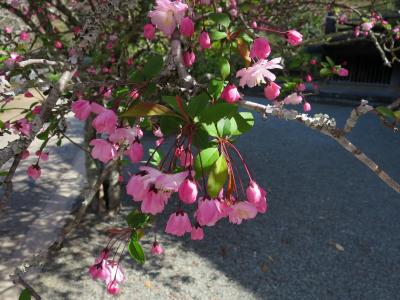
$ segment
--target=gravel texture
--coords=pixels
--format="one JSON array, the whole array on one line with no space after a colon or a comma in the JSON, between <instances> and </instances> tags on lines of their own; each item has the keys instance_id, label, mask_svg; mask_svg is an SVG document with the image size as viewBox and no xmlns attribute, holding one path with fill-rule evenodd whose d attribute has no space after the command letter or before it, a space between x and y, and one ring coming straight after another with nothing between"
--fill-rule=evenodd
<instances>
[{"instance_id":1,"label":"gravel texture","mask_svg":"<svg viewBox=\"0 0 400 300\"><path fill-rule=\"evenodd\" d=\"M382 182L369 170L329 138L295 123L272 119L263 122L257 115L256 127L248 134L242 137L238 143L259 184L267 188L269 209L267 213L241 225L233 225L223 221L211 228L207 228L205 240L192 242L187 235L183 240L163 234L166 216L158 220L158 238L167 252L160 257L153 257L149 252L151 246L152 234L146 235L144 245L148 260L144 266L139 266L126 257L122 263L128 278L118 299L271 299L397 299L400 292L400 197ZM122 217L101 219L89 214L84 225L67 240L61 252L51 257L45 267L42 275L32 282L44 299L109 299L103 285L90 279L86 271L106 242L105 227L123 225ZM349 138L395 178L400 180L400 137L380 125L376 117L369 115L362 118ZM337 118L338 124L342 124L352 108L323 105L314 105L313 112L326 112ZM131 202L127 200L122 213L129 211ZM174 205L169 205L168 210L173 210Z\"/></svg>"}]
</instances>

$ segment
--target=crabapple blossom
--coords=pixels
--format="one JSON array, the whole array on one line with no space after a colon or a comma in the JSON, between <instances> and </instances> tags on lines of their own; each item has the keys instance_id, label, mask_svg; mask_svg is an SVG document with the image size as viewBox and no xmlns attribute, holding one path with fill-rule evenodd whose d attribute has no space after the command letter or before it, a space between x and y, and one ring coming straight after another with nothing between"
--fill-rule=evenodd
<instances>
[{"instance_id":1,"label":"crabapple blossom","mask_svg":"<svg viewBox=\"0 0 400 300\"><path fill-rule=\"evenodd\" d=\"M202 50L211 48L211 40L209 35L208 32L204 31L202 31L199 37L199 44Z\"/></svg>"},{"instance_id":2,"label":"crabapple blossom","mask_svg":"<svg viewBox=\"0 0 400 300\"><path fill-rule=\"evenodd\" d=\"M169 234L178 236L182 236L186 233L191 233L192 229L192 228L188 215L184 211L180 210L176 212L171 214L168 220L165 232Z\"/></svg>"},{"instance_id":3,"label":"crabapple blossom","mask_svg":"<svg viewBox=\"0 0 400 300\"><path fill-rule=\"evenodd\" d=\"M76 118L82 121L86 120L92 111L92 107L89 101L81 99L72 103L71 108L74 113Z\"/></svg>"},{"instance_id":4,"label":"crabapple blossom","mask_svg":"<svg viewBox=\"0 0 400 300\"><path fill-rule=\"evenodd\" d=\"M186 37L190 37L193 35L194 31L194 25L195 25L191 18L187 17L185 17L181 20L180 24L180 28L179 29L181 34Z\"/></svg>"},{"instance_id":5,"label":"crabapple blossom","mask_svg":"<svg viewBox=\"0 0 400 300\"><path fill-rule=\"evenodd\" d=\"M93 120L92 125L96 130L99 133L106 133L111 134L115 131L116 127L117 121L118 120L116 115L112 110L106 109L102 112Z\"/></svg>"},{"instance_id":6,"label":"crabapple blossom","mask_svg":"<svg viewBox=\"0 0 400 300\"><path fill-rule=\"evenodd\" d=\"M34 154L39 157L40 160L44 161L48 161L49 157L49 153L48 152L44 152L40 150L39 150Z\"/></svg>"},{"instance_id":7,"label":"crabapple blossom","mask_svg":"<svg viewBox=\"0 0 400 300\"><path fill-rule=\"evenodd\" d=\"M342 77L347 77L349 74L348 70L344 68L339 68L341 69L337 70L337 75L341 76Z\"/></svg>"},{"instance_id":8,"label":"crabapple blossom","mask_svg":"<svg viewBox=\"0 0 400 300\"><path fill-rule=\"evenodd\" d=\"M254 58L263 59L267 58L270 54L271 53L271 49L268 40L265 38L258 38L254 40L250 50L250 57L254 59Z\"/></svg>"},{"instance_id":9,"label":"crabapple blossom","mask_svg":"<svg viewBox=\"0 0 400 300\"><path fill-rule=\"evenodd\" d=\"M284 103L287 104L296 105L301 103L303 99L301 96L296 93L293 93L289 95L284 99Z\"/></svg>"},{"instance_id":10,"label":"crabapple blossom","mask_svg":"<svg viewBox=\"0 0 400 300\"><path fill-rule=\"evenodd\" d=\"M270 61L261 59L251 67L241 69L236 73L236 77L240 78L240 82L239 84L242 88L246 85L251 88L262 83L266 83L265 79L271 81L275 81L276 77L273 73L268 70L271 69L280 69L284 68L280 65L281 59L279 56L279 58L275 58Z\"/></svg>"},{"instance_id":11,"label":"crabapple blossom","mask_svg":"<svg viewBox=\"0 0 400 300\"><path fill-rule=\"evenodd\" d=\"M303 108L304 112L308 112L311 111L311 104L307 102L306 101L303 105Z\"/></svg>"},{"instance_id":12,"label":"crabapple blossom","mask_svg":"<svg viewBox=\"0 0 400 300\"><path fill-rule=\"evenodd\" d=\"M36 165L30 165L27 170L27 175L33 179L35 180L39 178L41 175L41 167L40 169L39 165L35 164Z\"/></svg>"},{"instance_id":13,"label":"crabapple blossom","mask_svg":"<svg viewBox=\"0 0 400 300\"><path fill-rule=\"evenodd\" d=\"M178 191L179 197L181 201L187 204L191 204L195 202L197 197L198 192L196 184L192 179L186 178L180 186Z\"/></svg>"},{"instance_id":14,"label":"crabapple blossom","mask_svg":"<svg viewBox=\"0 0 400 300\"><path fill-rule=\"evenodd\" d=\"M155 33L155 28L153 24L149 23L147 24L145 24L143 30L144 31L143 34L146 39L150 40L154 39Z\"/></svg>"},{"instance_id":15,"label":"crabapple blossom","mask_svg":"<svg viewBox=\"0 0 400 300\"><path fill-rule=\"evenodd\" d=\"M189 51L184 52L183 57L183 64L188 68L192 66L195 63L196 57L193 51L189 50Z\"/></svg>"},{"instance_id":16,"label":"crabapple blossom","mask_svg":"<svg viewBox=\"0 0 400 300\"><path fill-rule=\"evenodd\" d=\"M196 224L196 225L192 227L191 236L191 240L200 240L204 239L204 231L202 227L198 224Z\"/></svg>"},{"instance_id":17,"label":"crabapple blossom","mask_svg":"<svg viewBox=\"0 0 400 300\"><path fill-rule=\"evenodd\" d=\"M267 86L265 86L264 90L264 94L265 98L272 101L276 99L280 94L280 91L281 87L274 82L270 82Z\"/></svg>"},{"instance_id":18,"label":"crabapple blossom","mask_svg":"<svg viewBox=\"0 0 400 300\"><path fill-rule=\"evenodd\" d=\"M142 160L143 156L143 149L142 145L139 140L137 141L135 141L127 151L128 153L129 159L130 157L131 162L136 163L140 162Z\"/></svg>"},{"instance_id":19,"label":"crabapple blossom","mask_svg":"<svg viewBox=\"0 0 400 300\"><path fill-rule=\"evenodd\" d=\"M164 250L160 244L156 241L155 241L152 246L151 251L152 254L155 255L159 255L165 252L164 251Z\"/></svg>"},{"instance_id":20,"label":"crabapple blossom","mask_svg":"<svg viewBox=\"0 0 400 300\"><path fill-rule=\"evenodd\" d=\"M101 139L95 139L90 142L90 145L94 147L93 148L91 153L92 157L101 161L104 163L106 163L111 160L117 157L117 150L114 145L105 140Z\"/></svg>"},{"instance_id":21,"label":"crabapple blossom","mask_svg":"<svg viewBox=\"0 0 400 300\"><path fill-rule=\"evenodd\" d=\"M151 18L151 22L167 36L171 36L175 29L178 23L179 25L185 14L188 7L187 5L179 1L161 0L156 0L156 5L153 10L149 12L149 17Z\"/></svg>"},{"instance_id":22,"label":"crabapple blossom","mask_svg":"<svg viewBox=\"0 0 400 300\"><path fill-rule=\"evenodd\" d=\"M294 45L292 46L297 46L302 43L302 39L303 35L297 31L295 30L290 30L286 32L286 38L289 44Z\"/></svg>"},{"instance_id":23,"label":"crabapple blossom","mask_svg":"<svg viewBox=\"0 0 400 300\"><path fill-rule=\"evenodd\" d=\"M198 208L195 214L197 222L202 226L214 226L216 223L221 217L221 210L219 200L215 199L211 199L208 197L203 197L199 199L198 204Z\"/></svg>"},{"instance_id":24,"label":"crabapple blossom","mask_svg":"<svg viewBox=\"0 0 400 300\"><path fill-rule=\"evenodd\" d=\"M232 103L230 104L237 102L241 97L238 91L236 86L233 84L228 84L223 90L222 94L221 95L221 99L225 100L228 103Z\"/></svg>"},{"instance_id":25,"label":"crabapple blossom","mask_svg":"<svg viewBox=\"0 0 400 300\"><path fill-rule=\"evenodd\" d=\"M255 205L247 201L241 201L236 203L232 206L232 210L229 213L229 221L232 223L237 224L241 224L242 220L253 219L257 214L257 209Z\"/></svg>"}]
</instances>

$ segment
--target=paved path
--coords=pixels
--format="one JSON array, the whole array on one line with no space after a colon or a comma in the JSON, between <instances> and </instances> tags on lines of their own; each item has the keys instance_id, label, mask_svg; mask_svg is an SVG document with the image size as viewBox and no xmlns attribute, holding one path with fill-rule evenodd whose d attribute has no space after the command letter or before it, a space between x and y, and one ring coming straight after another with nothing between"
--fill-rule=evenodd
<instances>
[{"instance_id":1,"label":"paved path","mask_svg":"<svg viewBox=\"0 0 400 300\"><path fill-rule=\"evenodd\" d=\"M26 171L29 165L35 162L35 153L41 145L41 141L35 140L30 149L31 154L30 158L22 162L14 177L14 192L10 200L7 212L0 220L0 300L17 299L20 291L9 280L9 274L13 272L16 266L20 265L34 253L47 249L57 237L64 223L66 217L80 194L85 182L84 155L73 145L66 140L62 148L56 147L55 142L50 143L46 150L50 152L50 161L41 163L42 175L36 182L26 176ZM82 134L83 124L70 117L70 126L67 133L75 142L82 142ZM0 148L4 147L8 141L15 138L15 136L1 137ZM30 278L37 276L31 273Z\"/></svg>"},{"instance_id":2,"label":"paved path","mask_svg":"<svg viewBox=\"0 0 400 300\"><path fill-rule=\"evenodd\" d=\"M124 259L127 280L119 299L280 299L347 299L397 299L400 292L400 196L389 188L364 166L330 139L297 124L274 119L263 121L258 118L256 128L239 140L238 147L243 150L257 181L268 189L269 212L239 226L222 222L211 228L207 228L205 240L197 242L171 237L164 234L165 217L159 220L159 237L166 250L166 255L160 258L148 257L147 265L139 267L128 258ZM93 215L86 218L86 226L76 232L66 243L60 254L53 258L47 265L43 274L33 282L45 299L108 299L101 284L88 278L87 268L106 241L106 236L102 231L105 227L121 224L122 217L101 221ZM351 139L395 178L400 180L400 137L379 125L373 115L362 118L359 125L351 135ZM336 117L340 125L347 117L351 108L315 104L313 112L324 111ZM151 235L145 238L145 249L150 251Z\"/></svg>"}]
</instances>

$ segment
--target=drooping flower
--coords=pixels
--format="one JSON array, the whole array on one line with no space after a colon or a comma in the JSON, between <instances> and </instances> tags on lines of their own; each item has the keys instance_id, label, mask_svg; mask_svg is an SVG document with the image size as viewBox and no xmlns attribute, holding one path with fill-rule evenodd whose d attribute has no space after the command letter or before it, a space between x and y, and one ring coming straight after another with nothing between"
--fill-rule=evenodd
<instances>
[{"instance_id":1,"label":"drooping flower","mask_svg":"<svg viewBox=\"0 0 400 300\"><path fill-rule=\"evenodd\" d=\"M160 244L156 241L155 241L152 246L151 251L153 255L159 255L163 253L164 251L164 250Z\"/></svg>"},{"instance_id":2,"label":"drooping flower","mask_svg":"<svg viewBox=\"0 0 400 300\"><path fill-rule=\"evenodd\" d=\"M221 217L221 210L219 200L215 199L211 199L207 197L203 197L205 198L200 198L198 204L198 208L195 214L197 222L202 226L214 226L216 223Z\"/></svg>"},{"instance_id":3,"label":"drooping flower","mask_svg":"<svg viewBox=\"0 0 400 300\"><path fill-rule=\"evenodd\" d=\"M208 32L204 31L202 31L199 37L199 43L202 50L211 48L211 40L209 35Z\"/></svg>"},{"instance_id":4,"label":"drooping flower","mask_svg":"<svg viewBox=\"0 0 400 300\"><path fill-rule=\"evenodd\" d=\"M132 127L120 127L122 128L117 128L114 133L109 136L109 140L114 143L120 145L124 143L132 144L135 140L140 138L142 135L140 128L136 127L130 128Z\"/></svg>"},{"instance_id":5,"label":"drooping flower","mask_svg":"<svg viewBox=\"0 0 400 300\"><path fill-rule=\"evenodd\" d=\"M143 149L142 145L138 139L137 141L135 141L127 151L130 159L132 163L137 163L141 161L143 157Z\"/></svg>"},{"instance_id":6,"label":"drooping flower","mask_svg":"<svg viewBox=\"0 0 400 300\"><path fill-rule=\"evenodd\" d=\"M118 261L111 260L107 260L107 263L110 269L110 277L107 281L107 283L113 281L117 281L115 282L121 283L125 281L125 275L122 268L119 263Z\"/></svg>"},{"instance_id":7,"label":"drooping flower","mask_svg":"<svg viewBox=\"0 0 400 300\"><path fill-rule=\"evenodd\" d=\"M286 104L297 105L301 103L302 101L302 96L301 96L296 93L293 93L289 95L284 99L284 103Z\"/></svg>"},{"instance_id":8,"label":"drooping flower","mask_svg":"<svg viewBox=\"0 0 400 300\"><path fill-rule=\"evenodd\" d=\"M26 136L29 136L32 126L32 125L27 119L23 118L21 119L16 121L12 126L15 131L15 133L20 133Z\"/></svg>"},{"instance_id":9,"label":"drooping flower","mask_svg":"<svg viewBox=\"0 0 400 300\"><path fill-rule=\"evenodd\" d=\"M114 145L102 139L93 139L90 143L90 145L94 147L93 148L91 153L92 157L101 161L104 163L106 163L111 160L117 157L117 150Z\"/></svg>"},{"instance_id":10,"label":"drooping flower","mask_svg":"<svg viewBox=\"0 0 400 300\"><path fill-rule=\"evenodd\" d=\"M189 178L186 178L180 186L178 191L179 197L181 201L187 204L191 204L195 202L197 198L198 191L197 186L195 182Z\"/></svg>"},{"instance_id":11,"label":"drooping flower","mask_svg":"<svg viewBox=\"0 0 400 300\"><path fill-rule=\"evenodd\" d=\"M171 214L167 223L167 225L165 231L167 233L178 236L182 236L187 232L191 232L192 228L188 215L187 215L184 211L180 210L176 212Z\"/></svg>"},{"instance_id":12,"label":"drooping flower","mask_svg":"<svg viewBox=\"0 0 400 300\"><path fill-rule=\"evenodd\" d=\"M93 120L92 125L96 130L99 133L106 133L111 134L115 131L117 123L117 118L116 114L111 110L107 109L101 113Z\"/></svg>"},{"instance_id":13,"label":"drooping flower","mask_svg":"<svg viewBox=\"0 0 400 300\"><path fill-rule=\"evenodd\" d=\"M280 91L281 87L274 82L270 82L267 86L265 86L264 90L264 94L265 98L272 101L276 99L280 94Z\"/></svg>"},{"instance_id":14,"label":"drooping flower","mask_svg":"<svg viewBox=\"0 0 400 300\"><path fill-rule=\"evenodd\" d=\"M312 78L311 74L307 74L305 78L306 81L308 82L312 82L313 78Z\"/></svg>"},{"instance_id":15,"label":"drooping flower","mask_svg":"<svg viewBox=\"0 0 400 300\"><path fill-rule=\"evenodd\" d=\"M179 25L187 10L188 6L180 1L160 0L156 0L156 5L153 11L149 11L149 17L151 18L151 22L158 28L167 36L171 36L175 29L178 23Z\"/></svg>"},{"instance_id":16,"label":"drooping flower","mask_svg":"<svg viewBox=\"0 0 400 300\"><path fill-rule=\"evenodd\" d=\"M151 186L150 187L144 196L144 198L141 205L141 210L143 213L147 213L155 215L162 212L164 209L165 205L170 197L172 193L168 191L164 191L156 188L154 183L149 185Z\"/></svg>"},{"instance_id":17,"label":"drooping flower","mask_svg":"<svg viewBox=\"0 0 400 300\"><path fill-rule=\"evenodd\" d=\"M290 31L286 32L286 38L288 42L289 43L294 46L299 46L297 45L301 44L303 35L297 31L295 30L288 30Z\"/></svg>"},{"instance_id":18,"label":"drooping flower","mask_svg":"<svg viewBox=\"0 0 400 300\"><path fill-rule=\"evenodd\" d=\"M221 93L221 98L227 102L228 103L232 103L230 104L237 102L241 97L238 91L236 86L233 84L228 84L223 90L222 95Z\"/></svg>"},{"instance_id":19,"label":"drooping flower","mask_svg":"<svg viewBox=\"0 0 400 300\"><path fill-rule=\"evenodd\" d=\"M36 155L37 156L38 156L40 160L44 161L48 161L49 157L49 152L44 152L40 150L39 150L35 153Z\"/></svg>"},{"instance_id":20,"label":"drooping flower","mask_svg":"<svg viewBox=\"0 0 400 300\"><path fill-rule=\"evenodd\" d=\"M21 158L23 160L27 159L29 157L30 153L28 150L24 150L22 153Z\"/></svg>"},{"instance_id":21,"label":"drooping flower","mask_svg":"<svg viewBox=\"0 0 400 300\"><path fill-rule=\"evenodd\" d=\"M267 58L270 54L271 53L271 49L268 40L265 38L258 38L254 40L250 50L250 57L254 59L254 58L263 59Z\"/></svg>"},{"instance_id":22,"label":"drooping flower","mask_svg":"<svg viewBox=\"0 0 400 300\"><path fill-rule=\"evenodd\" d=\"M134 201L142 201L144 198L147 192L149 182L152 178L150 177L148 172L146 171L141 171L136 174L132 176L131 177L128 182L126 187L127 193L127 194L132 196Z\"/></svg>"},{"instance_id":23,"label":"drooping flower","mask_svg":"<svg viewBox=\"0 0 400 300\"><path fill-rule=\"evenodd\" d=\"M30 165L27 170L27 175L33 179L35 180L39 178L41 175L41 167L40 169L39 165L35 164L36 165Z\"/></svg>"},{"instance_id":24,"label":"drooping flower","mask_svg":"<svg viewBox=\"0 0 400 300\"><path fill-rule=\"evenodd\" d=\"M76 118L77 118L82 121L86 120L90 114L92 110L92 107L89 101L81 99L72 103L71 108L72 108L72 112L74 112Z\"/></svg>"},{"instance_id":25,"label":"drooping flower","mask_svg":"<svg viewBox=\"0 0 400 300\"><path fill-rule=\"evenodd\" d=\"M193 155L190 151L186 150L181 151L181 152L179 157L181 166L185 167L189 167L189 166L193 165Z\"/></svg>"},{"instance_id":26,"label":"drooping flower","mask_svg":"<svg viewBox=\"0 0 400 300\"><path fill-rule=\"evenodd\" d=\"M153 24L147 23L149 24L145 24L143 29L144 31L144 33L143 34L146 39L151 40L154 38L155 32L155 28Z\"/></svg>"},{"instance_id":27,"label":"drooping flower","mask_svg":"<svg viewBox=\"0 0 400 300\"><path fill-rule=\"evenodd\" d=\"M180 28L179 29L181 34L186 37L190 37L192 36L194 32L194 28L195 24L194 23L190 17L185 17L181 20L180 24Z\"/></svg>"},{"instance_id":28,"label":"drooping flower","mask_svg":"<svg viewBox=\"0 0 400 300\"><path fill-rule=\"evenodd\" d=\"M248 188L246 190L247 201L255 206L258 212L263 213L267 210L266 196L266 192L263 188L259 187L257 183L253 181L250 181Z\"/></svg>"},{"instance_id":29,"label":"drooping flower","mask_svg":"<svg viewBox=\"0 0 400 300\"><path fill-rule=\"evenodd\" d=\"M95 259L95 263L89 268L89 272L93 279L99 279L103 281L108 281L111 276L111 269L107 263L107 259L109 254L109 250L108 249L104 249L101 253L99 257Z\"/></svg>"},{"instance_id":30,"label":"drooping flower","mask_svg":"<svg viewBox=\"0 0 400 300\"><path fill-rule=\"evenodd\" d=\"M269 61L267 60L260 60L252 66L247 68L243 68L236 73L236 77L240 78L240 86L243 87L246 85L251 88L262 83L266 83L265 78L271 81L275 81L276 77L273 73L268 70L272 69L276 69L276 68L280 69L284 68L280 65L281 59L279 56L279 58L275 58Z\"/></svg>"},{"instance_id":31,"label":"drooping flower","mask_svg":"<svg viewBox=\"0 0 400 300\"><path fill-rule=\"evenodd\" d=\"M303 105L303 108L304 112L309 112L311 109L311 104L307 102L306 101Z\"/></svg>"},{"instance_id":32,"label":"drooping flower","mask_svg":"<svg viewBox=\"0 0 400 300\"><path fill-rule=\"evenodd\" d=\"M241 224L242 220L253 219L257 214L257 209L254 204L251 203L247 201L241 201L236 203L232 206L232 210L229 213L229 221L232 223L237 224Z\"/></svg>"},{"instance_id":33,"label":"drooping flower","mask_svg":"<svg viewBox=\"0 0 400 300\"><path fill-rule=\"evenodd\" d=\"M196 57L193 51L190 50L183 53L183 63L187 68L191 67L194 63L196 59Z\"/></svg>"},{"instance_id":34,"label":"drooping flower","mask_svg":"<svg viewBox=\"0 0 400 300\"><path fill-rule=\"evenodd\" d=\"M196 224L196 225L192 227L191 236L191 240L200 240L204 239L204 231L202 227L198 224Z\"/></svg>"},{"instance_id":35,"label":"drooping flower","mask_svg":"<svg viewBox=\"0 0 400 300\"><path fill-rule=\"evenodd\" d=\"M107 292L111 295L117 295L120 291L119 283L115 280L113 280L107 284Z\"/></svg>"}]
</instances>

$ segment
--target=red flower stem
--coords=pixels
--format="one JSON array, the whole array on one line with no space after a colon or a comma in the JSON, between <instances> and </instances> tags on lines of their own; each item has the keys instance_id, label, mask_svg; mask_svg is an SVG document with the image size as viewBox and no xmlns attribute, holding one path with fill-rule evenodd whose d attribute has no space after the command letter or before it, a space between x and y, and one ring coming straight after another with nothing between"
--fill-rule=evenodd
<instances>
[{"instance_id":1,"label":"red flower stem","mask_svg":"<svg viewBox=\"0 0 400 300\"><path fill-rule=\"evenodd\" d=\"M248 167L247 164L237 148L232 144L228 141L226 143L234 150L240 159L244 166L247 174L248 174L250 180L252 181L252 177Z\"/></svg>"}]
</instances>

